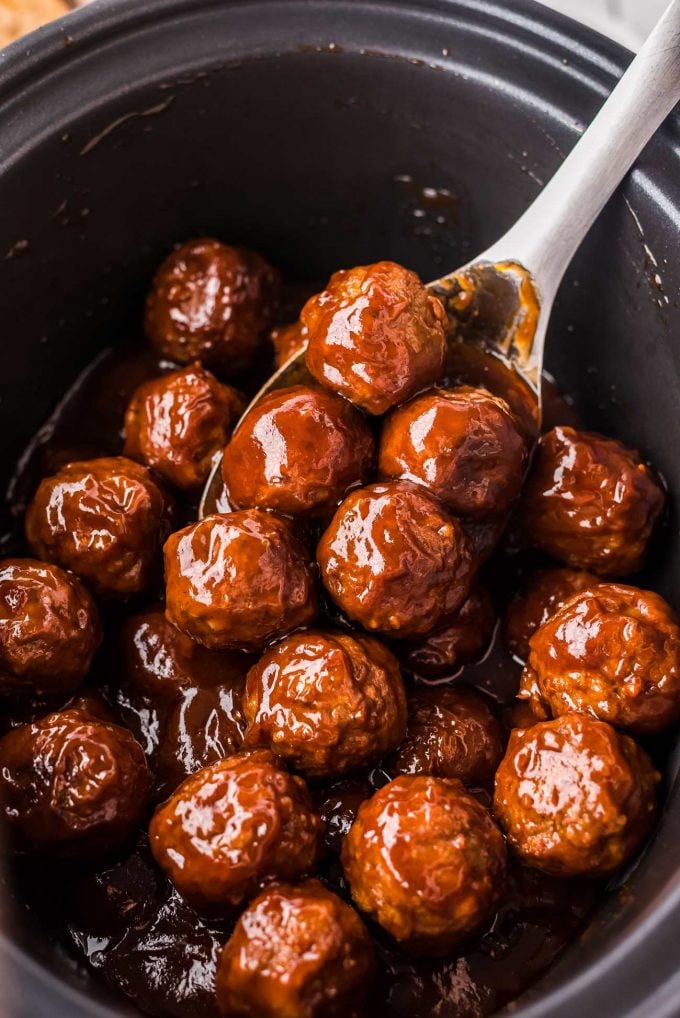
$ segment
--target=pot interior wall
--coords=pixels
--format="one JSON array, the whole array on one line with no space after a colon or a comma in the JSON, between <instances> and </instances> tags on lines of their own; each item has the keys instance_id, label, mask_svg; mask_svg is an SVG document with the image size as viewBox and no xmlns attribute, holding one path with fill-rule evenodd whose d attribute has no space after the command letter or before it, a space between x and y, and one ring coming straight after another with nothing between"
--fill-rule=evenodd
<instances>
[{"instance_id":1,"label":"pot interior wall","mask_svg":"<svg viewBox=\"0 0 680 1018\"><path fill-rule=\"evenodd\" d=\"M260 250L292 278L322 280L335 268L387 257L404 263L430 278L462 262L506 229L547 180L599 104L627 57L603 40L598 52L563 35L564 22L549 15L539 35L525 18L534 9L525 2L509 13L491 3L258 3L186 6L167 3L163 24L152 21L164 4L147 3L144 18L126 0L101 9L107 34L100 38L91 11L81 12L70 27L69 63L60 55L57 29L43 34L44 60L39 78L30 70L0 79L0 189L0 311L5 347L0 397L0 480L7 483L18 455L80 369L105 345L140 333L140 303L154 267L175 241L207 233ZM676 411L680 352L674 338L679 322L680 265L672 257L679 223L680 179L674 123L654 142L594 229L565 280L550 331L548 365L563 391L573 396L586 424L639 446L663 473L672 493L680 490L680 414ZM641 921L641 903L663 895L673 874L664 843L672 835L673 814L630 883L633 896L613 895L584 945L576 946L551 978L556 985ZM645 579L680 606L680 541L673 518ZM33 950L40 952L39 933L27 931Z\"/></svg>"}]
</instances>

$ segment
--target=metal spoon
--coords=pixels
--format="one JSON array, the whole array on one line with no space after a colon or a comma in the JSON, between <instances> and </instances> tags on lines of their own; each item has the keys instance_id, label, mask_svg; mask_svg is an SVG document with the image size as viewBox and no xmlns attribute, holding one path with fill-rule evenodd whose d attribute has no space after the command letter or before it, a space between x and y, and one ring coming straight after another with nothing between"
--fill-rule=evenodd
<instances>
[{"instance_id":1,"label":"metal spoon","mask_svg":"<svg viewBox=\"0 0 680 1018\"><path fill-rule=\"evenodd\" d=\"M546 330L557 289L578 246L639 153L680 98L680 0L673 1L584 134L540 194L508 232L482 254L455 271L427 285L442 298L449 313L449 372L472 382L484 381L494 392L500 389L524 421L528 432L538 434L541 416L541 377ZM276 371L251 402L250 407L270 391L309 380L303 350ZM199 509L199 516L228 509L221 478L221 459L217 460L205 487Z\"/></svg>"}]
</instances>

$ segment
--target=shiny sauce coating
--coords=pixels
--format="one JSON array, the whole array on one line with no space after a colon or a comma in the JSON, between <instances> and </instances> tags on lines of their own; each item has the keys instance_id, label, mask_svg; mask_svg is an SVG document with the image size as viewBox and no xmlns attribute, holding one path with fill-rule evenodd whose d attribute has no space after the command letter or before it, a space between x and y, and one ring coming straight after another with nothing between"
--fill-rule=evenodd
<instances>
[{"instance_id":1,"label":"shiny sauce coating","mask_svg":"<svg viewBox=\"0 0 680 1018\"><path fill-rule=\"evenodd\" d=\"M219 950L230 934L233 920L201 919L168 884L143 845L128 848L111 864L91 866L82 872L66 874L54 901L39 895L41 866L26 867L38 908L57 917L60 927L67 916L67 931L60 936L112 986L130 997L151 1014L216 1018L215 979ZM513 864L509 868L505 895L474 941L442 959L415 959L381 938L376 943L378 973L367 1006L389 1017L429 1015L436 1007L445 1016L481 1016L510 1000L547 967L585 920L598 889L594 882L566 881ZM61 433L57 421L47 444L37 448L34 459L50 465L34 467L38 474L53 472L67 459L120 452L120 408L113 412L112 403L124 404L140 381L159 373L153 358L116 354L99 378L117 377L123 381L110 393L104 385L95 399L97 376L84 384L83 405L94 404L102 423L93 422L94 447L82 448L83 437L67 425ZM326 854L319 873L345 898L348 892L337 861L339 838L328 831L346 832L361 802L392 776L378 770L340 781L314 778L311 793L326 824ZM513 701L520 669L507 657L497 640L481 664L465 665L458 681L472 684L502 704ZM514 556L495 560L487 579L498 607L525 566ZM169 713L185 705L185 688L173 700ZM53 869L44 878L54 891ZM186 520L192 519L190 500L186 499ZM23 488L21 479L15 489L20 504Z\"/></svg>"}]
</instances>

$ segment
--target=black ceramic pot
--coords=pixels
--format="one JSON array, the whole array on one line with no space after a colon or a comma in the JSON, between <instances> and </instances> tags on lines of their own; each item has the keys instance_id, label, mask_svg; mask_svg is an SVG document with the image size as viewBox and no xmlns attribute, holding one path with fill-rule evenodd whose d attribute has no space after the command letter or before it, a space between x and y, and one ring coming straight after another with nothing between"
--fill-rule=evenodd
<instances>
[{"instance_id":1,"label":"black ceramic pot","mask_svg":"<svg viewBox=\"0 0 680 1018\"><path fill-rule=\"evenodd\" d=\"M75 375L97 351L138 323L142 295L152 269L175 241L208 232L255 247L294 277L322 279L337 267L385 257L408 263L427 279L461 263L504 231L548 179L631 58L622 48L528 0L103 0L9 48L0 55L0 321L4 353L0 378L0 481L7 481L17 456ZM680 261L680 121L673 117L650 145L589 236L562 287L549 335L547 364L589 425L641 447L664 474L672 494L680 492ZM680 925L680 801L669 768L666 809L650 845L621 890L612 891L587 930L545 978L509 1010L523 1018L625 1018L680 1015L680 975L676 972ZM111 1018L124 1013L47 950L42 932L27 917L0 943L4 1011L11 996L16 1018ZM674 519L650 569L649 583L680 605L680 535ZM452 196L434 199L424 188L445 188Z\"/></svg>"}]
</instances>

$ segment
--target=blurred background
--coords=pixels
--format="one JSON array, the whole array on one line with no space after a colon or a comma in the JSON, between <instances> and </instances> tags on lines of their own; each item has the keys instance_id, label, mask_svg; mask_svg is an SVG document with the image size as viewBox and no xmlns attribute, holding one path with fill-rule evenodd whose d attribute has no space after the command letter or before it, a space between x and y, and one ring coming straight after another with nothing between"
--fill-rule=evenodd
<instances>
[{"instance_id":1,"label":"blurred background","mask_svg":"<svg viewBox=\"0 0 680 1018\"><path fill-rule=\"evenodd\" d=\"M538 0L547 5L589 25L602 33L610 36L634 51L639 47L667 4L668 0ZM64 14L74 7L89 0L0 0L0 46L7 44L46 22Z\"/></svg>"},{"instance_id":2,"label":"blurred background","mask_svg":"<svg viewBox=\"0 0 680 1018\"><path fill-rule=\"evenodd\" d=\"M63 15L86 0L0 0L0 47L5 45L24 35L45 23Z\"/></svg>"},{"instance_id":3,"label":"blurred background","mask_svg":"<svg viewBox=\"0 0 680 1018\"><path fill-rule=\"evenodd\" d=\"M615 39L632 50L637 50L668 4L669 0L539 0L546 5L572 17Z\"/></svg>"}]
</instances>

